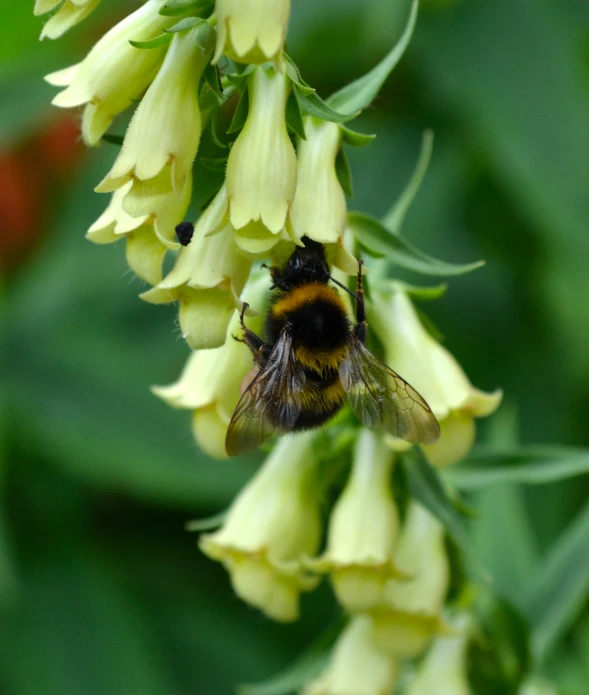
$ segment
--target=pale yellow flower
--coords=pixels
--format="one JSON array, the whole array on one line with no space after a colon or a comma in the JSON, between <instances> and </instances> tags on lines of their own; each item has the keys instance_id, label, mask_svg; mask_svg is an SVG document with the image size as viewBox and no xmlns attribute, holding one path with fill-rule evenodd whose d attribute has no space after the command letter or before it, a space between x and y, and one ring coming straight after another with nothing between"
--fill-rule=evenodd
<instances>
[{"instance_id":1,"label":"pale yellow flower","mask_svg":"<svg viewBox=\"0 0 589 695\"><path fill-rule=\"evenodd\" d=\"M250 236L243 228L255 224L250 235L256 239L263 238L269 241L268 248L277 241L285 225L287 214L295 192L297 163L294 149L287 132L285 118L286 102L290 86L286 76L269 67L257 67L248 78L249 110L246 122L230 152L227 165L226 180L231 225L243 236Z\"/></svg>"},{"instance_id":2,"label":"pale yellow flower","mask_svg":"<svg viewBox=\"0 0 589 695\"><path fill-rule=\"evenodd\" d=\"M297 150L297 181L296 190L289 217L289 221L296 239L306 236L320 243L336 243L343 233L346 223L346 203L344 193L335 171L335 160L341 145L341 134L337 124L324 121L308 116L304 120L306 140L299 139Z\"/></svg>"},{"instance_id":3,"label":"pale yellow flower","mask_svg":"<svg viewBox=\"0 0 589 695\"><path fill-rule=\"evenodd\" d=\"M383 605L372 612L375 624L375 637L379 646L396 656L414 656L423 650L431 638L441 627L441 614L449 584L449 564L445 547L443 526L429 511L416 501L410 501L395 555L396 566L407 575L404 579L390 579L385 586Z\"/></svg>"},{"instance_id":4,"label":"pale yellow flower","mask_svg":"<svg viewBox=\"0 0 589 695\"><path fill-rule=\"evenodd\" d=\"M224 343L229 322L235 310L240 310L242 303L239 297L249 275L252 262L241 255L234 241L232 227L225 222L227 203L225 190L223 187L196 223L192 239L188 245L181 249L173 269L157 286L141 295L144 300L156 304L179 301L179 321L183 336L193 349L200 349L218 347Z\"/></svg>"},{"instance_id":5,"label":"pale yellow flower","mask_svg":"<svg viewBox=\"0 0 589 695\"><path fill-rule=\"evenodd\" d=\"M193 418L193 431L199 447L208 454L217 458L226 458L225 439L228 425L240 394L240 385L248 371L252 368L251 354L244 346L233 339L233 335L239 335L239 319L236 313L228 328L226 341L222 346L214 349L197 350L192 353L179 380L168 387L153 387L152 391L173 407L190 409L194 411Z\"/></svg>"},{"instance_id":6,"label":"pale yellow flower","mask_svg":"<svg viewBox=\"0 0 589 695\"><path fill-rule=\"evenodd\" d=\"M99 4L100 0L65 0L56 13L47 21L42 30L40 38L48 38L55 39L59 37L72 27L80 22L88 16ZM34 14L39 15L50 11L59 5L62 0L37 0L34 9Z\"/></svg>"},{"instance_id":7,"label":"pale yellow flower","mask_svg":"<svg viewBox=\"0 0 589 695\"><path fill-rule=\"evenodd\" d=\"M203 552L213 559L221 561L228 569L234 589L243 600L257 607L274 620L291 622L299 617L299 593L315 588L318 580L305 572L303 560L317 552L321 536L321 522L318 504L314 490L315 461L312 450L313 432L297 435L288 435L280 439L273 451L247 486L241 491L231 507L224 523L219 531L201 536L200 545Z\"/></svg>"},{"instance_id":8,"label":"pale yellow flower","mask_svg":"<svg viewBox=\"0 0 589 695\"><path fill-rule=\"evenodd\" d=\"M290 8L290 0L217 0L215 6L218 22L218 34L214 62L218 61L223 52L238 63L263 63L274 58L280 63L288 23Z\"/></svg>"},{"instance_id":9,"label":"pale yellow flower","mask_svg":"<svg viewBox=\"0 0 589 695\"><path fill-rule=\"evenodd\" d=\"M329 572L338 599L349 612L370 610L382 602L386 582L395 572L393 558L397 542L399 522L398 514L391 487L391 480L394 456L380 436L363 428L357 439L352 470L348 481L330 517L326 552L311 565L315 571Z\"/></svg>"},{"instance_id":10,"label":"pale yellow flower","mask_svg":"<svg viewBox=\"0 0 589 695\"><path fill-rule=\"evenodd\" d=\"M158 35L163 29L172 25L176 18L164 17L158 13L167 0L149 0L137 10L115 26L101 38L82 62L46 76L46 80L52 85L67 87L52 100L54 105L66 108L85 105L82 123L82 134L85 142L90 145L96 145L116 116L140 97L155 76L165 54L165 47L146 50L133 47L128 41L146 41Z\"/></svg>"},{"instance_id":11,"label":"pale yellow flower","mask_svg":"<svg viewBox=\"0 0 589 695\"><path fill-rule=\"evenodd\" d=\"M471 690L468 682L466 656L468 637L465 631L466 622L462 617L452 621L452 628L455 634L451 636L442 636L436 638L427 654L419 666L417 673L410 683L405 695L431 695L437 692L441 692L445 695L471 695Z\"/></svg>"},{"instance_id":12,"label":"pale yellow flower","mask_svg":"<svg viewBox=\"0 0 589 695\"><path fill-rule=\"evenodd\" d=\"M339 638L333 650L330 661L325 671L302 691L304 695L391 695L399 673L399 661L379 649L374 640L374 631L371 619L367 616L358 616L353 618Z\"/></svg>"},{"instance_id":13,"label":"pale yellow flower","mask_svg":"<svg viewBox=\"0 0 589 695\"><path fill-rule=\"evenodd\" d=\"M458 363L448 350L435 340L424 327L409 297L400 284L392 283L388 292L374 291L371 296L373 310L370 315L370 325L384 346L386 363L397 372L423 396L436 416L441 425L441 438L436 444L422 447L431 464L442 467L456 463L468 453L474 441L474 418L490 415L498 406L502 396L501 391L486 393L474 388Z\"/></svg>"},{"instance_id":14,"label":"pale yellow flower","mask_svg":"<svg viewBox=\"0 0 589 695\"><path fill-rule=\"evenodd\" d=\"M122 238L126 238L126 255L129 266L137 276L155 286L162 278L162 264L168 248L178 246L171 241L175 226L182 220L190 201L190 180L181 198L171 195L145 196L143 210L134 209L135 216L131 216L127 211L127 201L131 193L132 183L129 182L114 192L108 206L99 218L92 224L86 235L89 240L101 244L112 243Z\"/></svg>"},{"instance_id":15,"label":"pale yellow flower","mask_svg":"<svg viewBox=\"0 0 589 695\"><path fill-rule=\"evenodd\" d=\"M160 176L159 184L178 197L183 190L198 148L201 132L201 118L197 91L200 77L210 58L212 51L215 33L208 23L204 22L188 31L174 33L173 37L160 70L138 106L131 120L119 154L109 173L95 189L100 192L108 192L117 189L131 179L146 181ZM208 49L202 49L203 41L208 45Z\"/></svg>"}]
</instances>

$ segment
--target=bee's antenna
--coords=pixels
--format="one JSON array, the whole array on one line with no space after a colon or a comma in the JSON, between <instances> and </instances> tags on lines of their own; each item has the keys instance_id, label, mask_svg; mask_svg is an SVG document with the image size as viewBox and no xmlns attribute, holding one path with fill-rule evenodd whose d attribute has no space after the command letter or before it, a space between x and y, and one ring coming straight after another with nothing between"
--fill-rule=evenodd
<instances>
[{"instance_id":1,"label":"bee's antenna","mask_svg":"<svg viewBox=\"0 0 589 695\"><path fill-rule=\"evenodd\" d=\"M344 290L353 297L357 300L359 299L358 295L354 292L353 292L346 286L331 276L329 276L329 279Z\"/></svg>"},{"instance_id":2,"label":"bee's antenna","mask_svg":"<svg viewBox=\"0 0 589 695\"><path fill-rule=\"evenodd\" d=\"M272 290L276 289L278 287L283 283L287 281L297 273L293 273L288 274L287 276L282 278L273 284L269 289Z\"/></svg>"}]
</instances>

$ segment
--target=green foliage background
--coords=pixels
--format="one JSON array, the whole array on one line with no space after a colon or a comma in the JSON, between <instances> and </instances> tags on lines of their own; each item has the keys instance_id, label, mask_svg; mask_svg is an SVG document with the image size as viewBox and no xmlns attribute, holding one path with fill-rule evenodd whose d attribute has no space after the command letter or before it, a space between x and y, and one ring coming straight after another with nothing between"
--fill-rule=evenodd
<instances>
[{"instance_id":1,"label":"green foliage background","mask_svg":"<svg viewBox=\"0 0 589 695\"><path fill-rule=\"evenodd\" d=\"M149 393L148 385L175 381L188 352L175 325L175 308L147 306L136 297L142 286L126 272L122 248L92 246L83 234L106 205L106 197L92 193L116 152L108 145L86 154L65 185L52 185L46 222L27 260L7 274L1 294L0 454L2 493L0 572L0 692L9 695L225 695L236 683L260 680L285 666L336 613L327 586L305 599L303 620L294 626L275 626L234 598L224 570L200 556L183 522L224 508L254 469L257 459L214 462L198 453L191 438L188 413L172 411ZM424 0L412 45L376 102L353 127L379 135L371 146L349 152L356 185L352 208L381 216L400 192L415 162L423 129L434 128L436 139L432 164L405 225L406 238L433 255L456 263L486 258L484 269L453 279L444 298L425 307L476 385L489 391L500 385L507 395L501 410L482 430L481 443L493 448L528 444L565 444L589 448L589 127L589 6L585 0ZM586 596L589 585L589 488L586 476L542 486L489 485L468 496L482 514L471 525L478 556L495 577L495 586L531 617L540 672L555 679L566 694L589 692L589 625ZM104 0L95 15L58 42L37 43L42 21L32 17L32 2L0 5L0 152L13 151L59 116L49 103L54 90L42 82L42 75L80 60L98 35L133 4ZM406 0L297 0L287 44L304 77L323 97L367 71L387 52L402 30L408 7ZM204 170L196 177L205 198L209 185Z\"/></svg>"}]
</instances>

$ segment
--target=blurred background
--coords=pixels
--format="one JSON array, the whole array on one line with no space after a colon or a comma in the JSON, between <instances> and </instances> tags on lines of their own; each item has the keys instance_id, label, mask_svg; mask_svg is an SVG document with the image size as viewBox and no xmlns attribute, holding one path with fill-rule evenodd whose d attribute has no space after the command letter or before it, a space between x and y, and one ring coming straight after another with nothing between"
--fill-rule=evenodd
<instances>
[{"instance_id":1,"label":"blurred background","mask_svg":"<svg viewBox=\"0 0 589 695\"><path fill-rule=\"evenodd\" d=\"M234 598L224 569L202 557L183 523L224 509L255 468L256 458L216 462L201 455L191 440L189 412L173 411L149 393L148 385L175 381L189 352L178 334L174 307L146 305L137 296L143 285L127 271L122 246L97 247L84 240L85 231L106 206L107 197L92 192L117 152L108 143L90 153L80 144L77 115L49 106L55 90L42 81L43 75L79 61L103 32L139 3L104 0L92 16L57 42L37 42L43 20L32 16L32 1L0 4L0 239L1 293L0 454L2 497L0 520L0 693L8 695L225 695L238 683L261 680L281 669L327 624L335 609L327 586L303 600L304 619L292 626L274 625ZM350 152L356 194L349 207L379 216L385 213L411 174L426 127L436 131L432 164L404 227L408 239L430 254L456 263L485 258L488 265L475 273L451 279L444 299L424 305L476 386L489 390L502 386L506 402L481 433L481 445L554 444L589 447L589 2L582 0L423 0L414 41L372 108L355 123L357 129L379 135L371 146ZM542 569L575 537L580 565L573 567L575 600L548 636L540 671L557 682L562 693L589 693L589 619L587 604L589 543L588 480L584 477L539 487L496 485L468 497L482 512L472 526L478 555L495 577L497 589L520 605ZM305 79L324 97L378 63L400 34L409 6L405 0L296 0L287 44ZM552 593L569 592L571 586L551 586ZM197 171L197 182L211 175ZM432 281L414 276L416 285Z\"/></svg>"}]
</instances>

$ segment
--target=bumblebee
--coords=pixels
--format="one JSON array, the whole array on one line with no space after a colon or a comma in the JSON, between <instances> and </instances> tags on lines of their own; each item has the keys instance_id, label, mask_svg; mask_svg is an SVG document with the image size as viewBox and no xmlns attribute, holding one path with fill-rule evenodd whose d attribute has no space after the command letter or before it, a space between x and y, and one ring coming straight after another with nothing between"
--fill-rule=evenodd
<instances>
[{"instance_id":1,"label":"bumblebee","mask_svg":"<svg viewBox=\"0 0 589 695\"><path fill-rule=\"evenodd\" d=\"M284 266L270 268L274 292L266 319L264 340L245 326L244 315L248 305L244 302L240 318L244 342L253 354L255 369L234 411L226 436L226 451L231 456L254 449L274 433L281 434L318 427L334 416L347 400L361 423L368 428L382 427L385 431L412 443L433 444L439 439L439 425L428 404L407 382L381 361L366 347L367 327L362 279L362 264L360 260L355 294L331 277L322 244L303 237L304 247L297 247ZM355 298L355 326L349 319L341 297L336 289L327 284L331 280Z\"/></svg>"}]
</instances>

